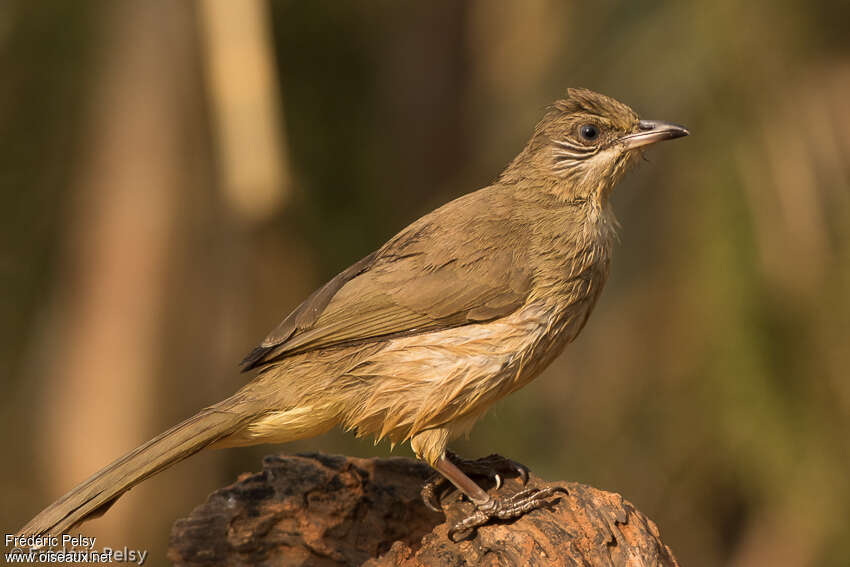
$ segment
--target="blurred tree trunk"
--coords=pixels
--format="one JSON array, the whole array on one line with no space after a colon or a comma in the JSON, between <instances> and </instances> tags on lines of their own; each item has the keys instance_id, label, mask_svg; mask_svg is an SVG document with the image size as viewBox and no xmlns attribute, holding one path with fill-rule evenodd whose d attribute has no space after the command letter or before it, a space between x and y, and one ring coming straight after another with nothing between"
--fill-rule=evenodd
<instances>
[{"instance_id":1,"label":"blurred tree trunk","mask_svg":"<svg viewBox=\"0 0 850 567\"><path fill-rule=\"evenodd\" d=\"M266 0L246 0L239 2L224 0L204 0L198 4L198 17L204 48L205 76L213 110L222 191L231 213L237 221L255 222L264 220L275 214L289 193L290 175L281 115L281 101Z\"/></svg>"},{"instance_id":2,"label":"blurred tree trunk","mask_svg":"<svg viewBox=\"0 0 850 567\"><path fill-rule=\"evenodd\" d=\"M169 2L132 1L106 4L100 24L102 47L90 106L87 147L78 178L65 240L64 289L59 289L51 335L39 354L48 360L42 453L49 462L49 494L56 497L153 433L152 416L158 411L157 386L159 341L170 240L177 224L176 205L182 182L180 145L185 121L180 103L193 65L192 20L189 5ZM156 520L156 507L147 506L143 513L135 499L126 497L94 530L101 545L120 545L139 540L139 517Z\"/></svg>"}]
</instances>

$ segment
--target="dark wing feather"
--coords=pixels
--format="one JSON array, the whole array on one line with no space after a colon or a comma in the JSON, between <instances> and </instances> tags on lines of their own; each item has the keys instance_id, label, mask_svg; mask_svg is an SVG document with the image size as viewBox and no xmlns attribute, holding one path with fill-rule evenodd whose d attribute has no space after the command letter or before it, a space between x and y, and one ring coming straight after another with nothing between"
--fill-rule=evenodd
<instances>
[{"instance_id":1,"label":"dark wing feather","mask_svg":"<svg viewBox=\"0 0 850 567\"><path fill-rule=\"evenodd\" d=\"M452 202L416 222L400 233L379 250L342 272L313 294L285 319L242 363L246 370L292 354L330 346L374 340L402 334L419 333L493 319L507 315L525 303L531 286L523 230L511 230L510 211L505 208L504 215L495 214L478 192Z\"/></svg>"},{"instance_id":2,"label":"dark wing feather","mask_svg":"<svg viewBox=\"0 0 850 567\"><path fill-rule=\"evenodd\" d=\"M314 292L293 311L264 339L263 343L251 351L240 363L244 371L254 368L262 363L268 353L280 344L300 331L311 328L337 292L350 280L370 268L378 252L373 252L337 275L323 286Z\"/></svg>"}]
</instances>

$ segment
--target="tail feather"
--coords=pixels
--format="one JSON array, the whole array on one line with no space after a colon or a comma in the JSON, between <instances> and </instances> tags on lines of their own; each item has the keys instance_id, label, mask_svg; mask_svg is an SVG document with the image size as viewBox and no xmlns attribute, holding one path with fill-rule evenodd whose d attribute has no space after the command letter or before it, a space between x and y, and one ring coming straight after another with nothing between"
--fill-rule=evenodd
<instances>
[{"instance_id":1,"label":"tail feather","mask_svg":"<svg viewBox=\"0 0 850 567\"><path fill-rule=\"evenodd\" d=\"M64 533L86 520L101 515L125 492L140 482L169 466L186 458L238 430L254 416L240 411L228 411L227 401L205 409L113 462L73 489L41 512L22 528L18 535L34 536L43 535L56 535Z\"/></svg>"}]
</instances>

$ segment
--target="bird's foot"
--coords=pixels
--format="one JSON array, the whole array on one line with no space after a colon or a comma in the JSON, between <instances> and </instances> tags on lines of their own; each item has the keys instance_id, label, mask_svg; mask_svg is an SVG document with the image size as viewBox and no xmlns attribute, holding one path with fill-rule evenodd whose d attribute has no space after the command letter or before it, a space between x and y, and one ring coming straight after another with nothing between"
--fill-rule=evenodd
<instances>
[{"instance_id":1,"label":"bird's foot","mask_svg":"<svg viewBox=\"0 0 850 567\"><path fill-rule=\"evenodd\" d=\"M470 476L482 476L494 481L496 490L501 488L503 481L503 476L519 478L524 486L528 480L528 468L517 462L496 454L474 460L464 459L450 451L446 451L446 457L466 474ZM426 482L421 491L421 495L424 502L429 509L439 512L441 511L440 501L446 491L454 487L443 475L436 473Z\"/></svg>"},{"instance_id":2,"label":"bird's foot","mask_svg":"<svg viewBox=\"0 0 850 567\"><path fill-rule=\"evenodd\" d=\"M540 489L533 488L524 490L505 499L492 499L476 508L474 512L451 527L448 532L448 537L453 541L460 541L454 538L456 534L471 533L477 528L493 520L508 520L518 518L531 511L539 508L549 503L548 499L559 492L568 494L567 489L557 486Z\"/></svg>"}]
</instances>

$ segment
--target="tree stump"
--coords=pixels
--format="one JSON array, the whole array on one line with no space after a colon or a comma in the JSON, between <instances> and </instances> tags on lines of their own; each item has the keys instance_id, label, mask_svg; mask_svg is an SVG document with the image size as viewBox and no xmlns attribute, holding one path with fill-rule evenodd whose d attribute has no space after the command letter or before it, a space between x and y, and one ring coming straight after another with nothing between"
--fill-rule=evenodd
<instances>
[{"instance_id":1,"label":"tree stump","mask_svg":"<svg viewBox=\"0 0 850 567\"><path fill-rule=\"evenodd\" d=\"M569 492L552 498L552 504L513 521L485 525L458 543L447 538L448 526L473 510L473 505L451 493L441 499L445 515L428 510L420 498L420 488L433 472L424 464L407 458L367 459L308 454L296 456L266 456L261 473L243 474L234 484L216 491L187 518L177 520L172 530L168 557L178 566L369 566L563 566L569 565L614 566L679 566L670 550L660 539L658 527L621 496L576 483L548 483L530 474L527 487L564 486ZM522 488L520 479L507 479L499 492L508 495Z\"/></svg>"}]
</instances>

